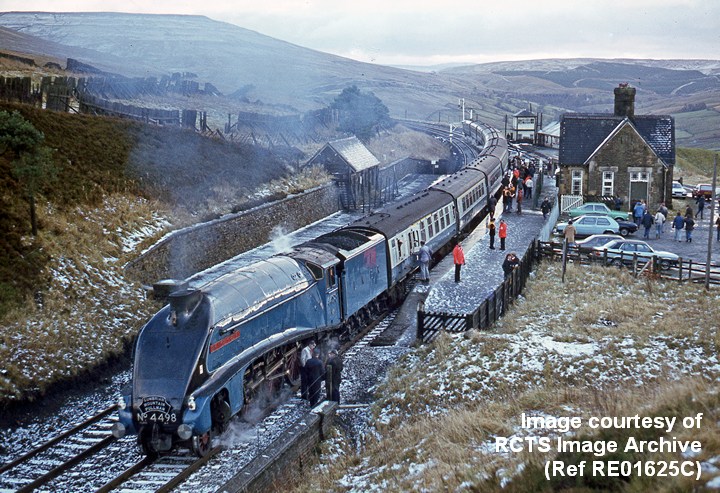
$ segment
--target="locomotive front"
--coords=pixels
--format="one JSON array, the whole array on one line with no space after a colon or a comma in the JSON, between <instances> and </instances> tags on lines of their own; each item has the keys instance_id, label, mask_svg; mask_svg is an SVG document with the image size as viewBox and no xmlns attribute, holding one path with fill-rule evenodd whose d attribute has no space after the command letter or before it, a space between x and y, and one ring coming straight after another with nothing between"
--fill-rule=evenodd
<instances>
[{"instance_id":1,"label":"locomotive front","mask_svg":"<svg viewBox=\"0 0 720 493\"><path fill-rule=\"evenodd\" d=\"M119 438L127 434L137 434L139 443L146 454L168 452L178 443L196 449L204 444L190 442L199 440L194 435L194 424L190 419L197 405L192 398L186 398L190 392L204 381L206 374L202 358L211 328L212 312L211 304L201 291L183 289L169 295L169 304L156 314L141 330L136 342L131 392L124 395L120 402L119 422L114 425L113 434Z\"/></svg>"}]
</instances>

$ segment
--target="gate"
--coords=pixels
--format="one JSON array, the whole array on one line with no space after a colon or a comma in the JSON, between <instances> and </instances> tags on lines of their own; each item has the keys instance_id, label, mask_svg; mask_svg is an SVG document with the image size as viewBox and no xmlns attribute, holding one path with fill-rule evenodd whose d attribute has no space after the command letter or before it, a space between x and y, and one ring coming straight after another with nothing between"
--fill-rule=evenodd
<instances>
[{"instance_id":1,"label":"gate","mask_svg":"<svg viewBox=\"0 0 720 493\"><path fill-rule=\"evenodd\" d=\"M561 195L561 208L560 213L567 213L571 209L581 206L583 203L583 196L579 195Z\"/></svg>"}]
</instances>

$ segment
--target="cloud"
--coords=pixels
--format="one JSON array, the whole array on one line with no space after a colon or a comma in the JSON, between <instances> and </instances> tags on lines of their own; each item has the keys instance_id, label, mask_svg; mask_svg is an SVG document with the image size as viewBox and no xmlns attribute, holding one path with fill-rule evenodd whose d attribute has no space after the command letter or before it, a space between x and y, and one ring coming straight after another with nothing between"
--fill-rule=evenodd
<instances>
[{"instance_id":1,"label":"cloud","mask_svg":"<svg viewBox=\"0 0 720 493\"><path fill-rule=\"evenodd\" d=\"M546 57L716 58L719 39L717 20L720 15L720 2L697 0L587 0L580 2L565 0L516 0L512 2L485 2L478 0L459 0L446 4L432 0L367 0L360 2L329 0L274 0L270 2L251 0L223 1L189 1L157 0L150 2L133 0L79 1L39 1L3 0L3 8L7 10L87 11L195 14L230 23L302 46L359 60L385 64L467 62Z\"/></svg>"}]
</instances>

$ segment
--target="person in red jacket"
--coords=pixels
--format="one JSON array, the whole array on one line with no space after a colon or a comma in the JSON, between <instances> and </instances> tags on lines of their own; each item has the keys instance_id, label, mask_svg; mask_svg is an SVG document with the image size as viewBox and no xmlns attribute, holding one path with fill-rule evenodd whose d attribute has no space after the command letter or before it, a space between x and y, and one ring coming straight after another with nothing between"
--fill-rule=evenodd
<instances>
[{"instance_id":1,"label":"person in red jacket","mask_svg":"<svg viewBox=\"0 0 720 493\"><path fill-rule=\"evenodd\" d=\"M505 245L507 234L507 223L503 220L501 218L500 223L498 229L498 235L500 239L500 250L505 250Z\"/></svg>"},{"instance_id":2,"label":"person in red jacket","mask_svg":"<svg viewBox=\"0 0 720 493\"><path fill-rule=\"evenodd\" d=\"M458 283L460 282L460 278L461 266L465 264L464 252L459 242L455 246L453 250L453 258L455 266L455 282Z\"/></svg>"}]
</instances>

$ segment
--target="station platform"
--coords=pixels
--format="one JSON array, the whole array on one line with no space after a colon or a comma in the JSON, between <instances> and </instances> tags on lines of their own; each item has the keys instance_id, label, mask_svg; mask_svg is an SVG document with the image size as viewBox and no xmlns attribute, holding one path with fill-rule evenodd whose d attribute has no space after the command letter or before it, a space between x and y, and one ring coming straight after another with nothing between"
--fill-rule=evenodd
<instances>
[{"instance_id":1,"label":"station platform","mask_svg":"<svg viewBox=\"0 0 720 493\"><path fill-rule=\"evenodd\" d=\"M502 264L507 254L512 252L522 258L533 239L537 238L546 221L538 207L544 197L548 197L553 204L557 193L554 178L544 175L541 195L536 208L532 207L532 199L524 201L521 215L516 213L516 206L514 202L512 212L503 212L503 204L499 201L495 214L497 227L501 218L508 224L508 233L505 250L500 250L500 241L496 234L494 251L489 248L489 237L485 219L461 244L465 254L466 263L461 270L461 279L459 283L454 282L454 265L451 253L431 269L431 279L428 285L419 284L413 289L419 294L418 301L423 301L425 311L459 314L472 313L504 280Z\"/></svg>"}]
</instances>

